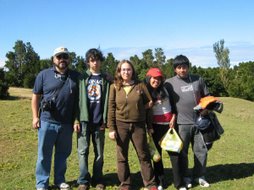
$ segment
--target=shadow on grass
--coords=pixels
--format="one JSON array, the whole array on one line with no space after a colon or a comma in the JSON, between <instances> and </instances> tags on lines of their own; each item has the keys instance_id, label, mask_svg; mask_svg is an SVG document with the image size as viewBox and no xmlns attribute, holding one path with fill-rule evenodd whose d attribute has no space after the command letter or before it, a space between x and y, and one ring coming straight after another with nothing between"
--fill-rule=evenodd
<instances>
[{"instance_id":1,"label":"shadow on grass","mask_svg":"<svg viewBox=\"0 0 254 190\"><path fill-rule=\"evenodd\" d=\"M104 182L106 186L106 190L107 188L107 186L113 186L118 187L120 183L118 180L118 177L116 173L106 173L108 174L104 174ZM136 172L138 173L131 173L131 178L133 186L132 185L132 190L140 190L143 186L142 178L140 172ZM70 185L71 188L76 188L78 187L77 180L73 180L75 181L70 181L66 182ZM58 190L57 186L53 185L49 187L49 190ZM95 189L93 186L91 189ZM114 187L113 189L115 189Z\"/></svg>"},{"instance_id":2,"label":"shadow on grass","mask_svg":"<svg viewBox=\"0 0 254 190\"><path fill-rule=\"evenodd\" d=\"M141 174L140 172L135 172L137 173L131 173L131 176L132 186L133 184L132 188L133 190L137 190L142 188L143 186L143 184ZM114 186L118 187L120 184L120 183L118 179L117 173L107 173L109 174L105 174L104 177L106 186Z\"/></svg>"},{"instance_id":3,"label":"shadow on grass","mask_svg":"<svg viewBox=\"0 0 254 190\"><path fill-rule=\"evenodd\" d=\"M17 96L9 96L1 100L11 100L9 101L16 100L27 99L31 99L31 97L27 97Z\"/></svg>"},{"instance_id":4,"label":"shadow on grass","mask_svg":"<svg viewBox=\"0 0 254 190\"><path fill-rule=\"evenodd\" d=\"M210 183L214 183L222 181L232 180L235 179L239 179L249 177L254 175L254 163L238 163L234 164L223 164L212 166L207 168L207 179Z\"/></svg>"},{"instance_id":5,"label":"shadow on grass","mask_svg":"<svg viewBox=\"0 0 254 190\"><path fill-rule=\"evenodd\" d=\"M254 163L237 163L235 164L223 164L207 167L207 173L206 177L209 183L213 184L218 182L236 179L240 179L252 176L254 175ZM143 187L143 183L142 178L140 172L136 172L138 173L131 173L131 178L133 186L132 187L133 190L138 190L142 188ZM119 184L118 178L116 173L108 173L104 175L105 186L119 186L120 182ZM171 184L172 186L173 180L172 169L165 168L164 173L165 171L165 176L166 188L168 188ZM72 188L77 187L78 187L77 181L76 180L67 182ZM55 186L52 186L48 189L51 190L56 190L59 189Z\"/></svg>"},{"instance_id":6,"label":"shadow on grass","mask_svg":"<svg viewBox=\"0 0 254 190\"><path fill-rule=\"evenodd\" d=\"M254 163L236 163L234 164L223 164L207 167L207 172L206 177L209 183L213 184L218 182L236 179L240 179L252 176L254 175ZM133 187L134 190L141 189L143 186L142 178L140 172L136 172L138 173L132 173L131 176ZM117 174L113 173L110 173L105 175L105 181L107 186L118 186L119 184L118 177L117 179ZM167 188L172 185L173 185L173 178L172 169L170 168L166 168L164 169L165 177L165 188Z\"/></svg>"}]
</instances>

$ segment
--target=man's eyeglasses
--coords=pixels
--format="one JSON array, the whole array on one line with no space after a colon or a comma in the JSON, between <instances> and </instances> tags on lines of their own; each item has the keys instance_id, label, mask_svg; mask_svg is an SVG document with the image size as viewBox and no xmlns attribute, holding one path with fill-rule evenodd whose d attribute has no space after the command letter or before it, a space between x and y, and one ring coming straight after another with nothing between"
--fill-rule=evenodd
<instances>
[{"instance_id":1,"label":"man's eyeglasses","mask_svg":"<svg viewBox=\"0 0 254 190\"><path fill-rule=\"evenodd\" d=\"M58 60L63 59L69 59L69 55L67 54L59 54L61 55L57 55L56 57Z\"/></svg>"}]
</instances>

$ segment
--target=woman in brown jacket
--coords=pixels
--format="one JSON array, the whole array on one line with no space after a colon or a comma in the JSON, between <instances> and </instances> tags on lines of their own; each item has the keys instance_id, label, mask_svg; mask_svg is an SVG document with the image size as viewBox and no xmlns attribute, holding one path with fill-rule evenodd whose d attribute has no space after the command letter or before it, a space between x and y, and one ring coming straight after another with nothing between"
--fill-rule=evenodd
<instances>
[{"instance_id":1,"label":"woman in brown jacket","mask_svg":"<svg viewBox=\"0 0 254 190\"><path fill-rule=\"evenodd\" d=\"M152 167L147 143L146 132L146 108L152 105L152 99L145 85L137 80L134 68L131 62L123 59L118 65L116 70L114 83L111 85L110 90L109 101L108 116L109 138L116 141L117 145L117 161L118 177L120 182L121 182L119 190L128 190L132 189L131 187L130 170L128 162L128 156L129 142L132 142L137 154L141 166L141 170L144 186L150 190L157 190L155 179Z\"/></svg>"}]
</instances>

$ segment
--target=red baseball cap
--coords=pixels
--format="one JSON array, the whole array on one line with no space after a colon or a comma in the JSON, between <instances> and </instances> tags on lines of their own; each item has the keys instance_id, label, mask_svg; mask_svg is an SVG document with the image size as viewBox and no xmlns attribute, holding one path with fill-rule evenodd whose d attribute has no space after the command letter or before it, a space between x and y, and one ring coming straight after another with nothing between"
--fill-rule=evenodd
<instances>
[{"instance_id":1,"label":"red baseball cap","mask_svg":"<svg viewBox=\"0 0 254 190\"><path fill-rule=\"evenodd\" d=\"M162 71L158 68L150 68L147 73L146 76L157 77L163 77L163 75Z\"/></svg>"}]
</instances>

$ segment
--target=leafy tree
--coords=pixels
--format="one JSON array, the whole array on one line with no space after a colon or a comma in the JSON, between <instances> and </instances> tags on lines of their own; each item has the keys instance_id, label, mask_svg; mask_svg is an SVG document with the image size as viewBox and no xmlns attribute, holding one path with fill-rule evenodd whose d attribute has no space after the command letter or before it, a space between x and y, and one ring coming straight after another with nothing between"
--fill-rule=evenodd
<instances>
[{"instance_id":1,"label":"leafy tree","mask_svg":"<svg viewBox=\"0 0 254 190\"><path fill-rule=\"evenodd\" d=\"M230 63L229 54L230 53L229 49L224 47L224 41L223 39L218 42L216 42L213 46L213 48L217 62L220 68L220 78L223 84L226 91L229 84L229 78L228 80L229 74Z\"/></svg>"},{"instance_id":2,"label":"leafy tree","mask_svg":"<svg viewBox=\"0 0 254 190\"><path fill-rule=\"evenodd\" d=\"M155 66L161 68L162 68L162 67L165 63L166 59L166 55L165 57L164 52L162 48L155 48Z\"/></svg>"},{"instance_id":3,"label":"leafy tree","mask_svg":"<svg viewBox=\"0 0 254 190\"><path fill-rule=\"evenodd\" d=\"M103 71L109 74L113 77L114 77L116 68L119 61L115 59L115 58L112 53L108 53L108 54L101 66Z\"/></svg>"},{"instance_id":4,"label":"leafy tree","mask_svg":"<svg viewBox=\"0 0 254 190\"><path fill-rule=\"evenodd\" d=\"M169 78L174 76L173 60L172 58L170 59L168 59L165 64L162 65L162 68L161 68L165 77L165 78Z\"/></svg>"},{"instance_id":5,"label":"leafy tree","mask_svg":"<svg viewBox=\"0 0 254 190\"><path fill-rule=\"evenodd\" d=\"M130 60L134 66L136 72L138 72L142 69L141 64L142 60L141 62L140 58L136 55L133 56L132 57L131 55Z\"/></svg>"},{"instance_id":6,"label":"leafy tree","mask_svg":"<svg viewBox=\"0 0 254 190\"><path fill-rule=\"evenodd\" d=\"M75 52L70 52L70 62L71 64L69 66L70 68L75 70L81 73L83 73L87 68L87 64L85 62L84 58L81 56L77 56Z\"/></svg>"},{"instance_id":7,"label":"leafy tree","mask_svg":"<svg viewBox=\"0 0 254 190\"><path fill-rule=\"evenodd\" d=\"M147 50L142 53L143 57L144 62L145 61L149 68L152 67L154 67L154 58L152 49L149 49Z\"/></svg>"},{"instance_id":8,"label":"leafy tree","mask_svg":"<svg viewBox=\"0 0 254 190\"><path fill-rule=\"evenodd\" d=\"M15 42L15 46L13 47L14 51L12 53L11 51L6 54L7 60L5 66L7 69L7 75L6 77L8 81L11 86L24 87L32 87L32 84L35 79L36 76L40 69L40 63L39 61L40 59L38 55L33 49L30 43L29 42L25 44L23 41L19 40Z\"/></svg>"},{"instance_id":9,"label":"leafy tree","mask_svg":"<svg viewBox=\"0 0 254 190\"><path fill-rule=\"evenodd\" d=\"M81 56L77 56L75 59L74 69L81 73L84 73L85 72L87 68L87 64L85 62L84 58Z\"/></svg>"},{"instance_id":10,"label":"leafy tree","mask_svg":"<svg viewBox=\"0 0 254 190\"><path fill-rule=\"evenodd\" d=\"M229 90L228 88L229 94L230 96L235 97L241 98L249 100L254 101L254 62L248 62L244 63L240 63L239 66L235 66L234 69L234 78L229 85Z\"/></svg>"},{"instance_id":11,"label":"leafy tree","mask_svg":"<svg viewBox=\"0 0 254 190\"><path fill-rule=\"evenodd\" d=\"M148 68L147 62L143 59L139 59L139 57L137 55L133 55L135 56L130 57L130 61L133 63L134 67L135 70L137 74L139 79L142 80L144 79L147 71L149 67Z\"/></svg>"},{"instance_id":12,"label":"leafy tree","mask_svg":"<svg viewBox=\"0 0 254 190\"><path fill-rule=\"evenodd\" d=\"M219 68L203 68L194 66L192 67L191 68L191 72L200 76L203 78L206 84L209 89L209 92L214 96L226 96L227 94L227 93L222 83L221 82L219 74Z\"/></svg>"},{"instance_id":13,"label":"leafy tree","mask_svg":"<svg viewBox=\"0 0 254 190\"><path fill-rule=\"evenodd\" d=\"M0 68L0 99L3 99L8 97L9 96L8 91L9 87L7 82L5 78L5 73L3 69L4 68Z\"/></svg>"},{"instance_id":14,"label":"leafy tree","mask_svg":"<svg viewBox=\"0 0 254 190\"><path fill-rule=\"evenodd\" d=\"M52 60L50 59L41 59L39 62L40 70L42 70L48 68L52 66Z\"/></svg>"},{"instance_id":15,"label":"leafy tree","mask_svg":"<svg viewBox=\"0 0 254 190\"><path fill-rule=\"evenodd\" d=\"M224 40L221 40L214 44L213 48L219 67L213 68L203 68L194 66L190 68L193 74L197 74L203 77L212 95L217 96L231 96L254 101L254 62L241 63L233 68L230 68L229 49L224 47ZM11 51L6 54L7 60L5 64L6 72L2 69L0 69L0 98L8 96L8 90L9 86L28 87L32 87L36 76L42 70L52 66L52 59L44 59L40 60L40 58L29 42L27 43L20 40L16 41L12 51ZM155 48L155 52L153 56L153 49L148 49L142 53L142 58L140 58L136 55L130 57L130 61L133 63L135 70L140 80L144 79L148 69L152 67L157 67L161 68L166 78L174 76L173 59L166 59L162 48ZM113 76L118 63L113 54L109 53L102 64L102 70ZM87 65L84 62L84 58L81 56L77 56L75 52L71 52L70 55L71 63L70 67L82 73L87 69Z\"/></svg>"}]
</instances>

